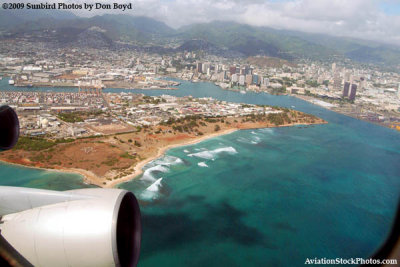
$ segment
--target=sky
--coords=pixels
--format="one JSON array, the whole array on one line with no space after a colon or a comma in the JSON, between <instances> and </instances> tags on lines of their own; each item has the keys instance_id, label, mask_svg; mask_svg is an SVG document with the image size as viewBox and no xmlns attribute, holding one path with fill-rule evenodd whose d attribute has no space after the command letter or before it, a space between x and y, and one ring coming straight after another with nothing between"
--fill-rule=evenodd
<instances>
[{"instance_id":1,"label":"sky","mask_svg":"<svg viewBox=\"0 0 400 267\"><path fill-rule=\"evenodd\" d=\"M256 26L266 26L278 29L284 29L315 33L323 33L336 36L344 36L372 40L400 45L400 0L109 0L58 0L68 3L91 3L95 2L112 3L116 2L123 3L132 3L134 9L120 13L145 16L157 19L174 28L194 23L203 23L215 20L233 21ZM117 13L104 10L98 10L89 12L83 12L79 11L74 13L83 16L92 16L107 13ZM29 2L47 2L39 0L32 0Z\"/></svg>"}]
</instances>

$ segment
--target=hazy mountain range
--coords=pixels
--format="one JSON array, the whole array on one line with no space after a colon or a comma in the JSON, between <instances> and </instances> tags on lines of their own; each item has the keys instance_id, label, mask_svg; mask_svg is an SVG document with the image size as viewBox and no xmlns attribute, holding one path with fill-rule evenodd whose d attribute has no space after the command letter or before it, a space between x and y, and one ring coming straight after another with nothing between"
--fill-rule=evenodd
<instances>
[{"instance_id":1,"label":"hazy mountain range","mask_svg":"<svg viewBox=\"0 0 400 267\"><path fill-rule=\"evenodd\" d=\"M0 30L3 38L11 38L23 35L37 36L62 45L86 46L104 48L117 48L123 46L145 49L149 51L160 52L203 50L212 53L227 56L244 56L265 55L290 60L307 58L312 59L319 59L348 58L359 62L398 65L400 61L400 47L362 40L283 30L278 30L266 27L256 27L234 22L218 21L200 24L194 24L176 29L171 28L164 23L147 17L137 17L126 15L105 15L88 18L79 17L70 12L62 11L24 10L12 12L0 10ZM165 48L165 44L175 44L175 48Z\"/></svg>"}]
</instances>

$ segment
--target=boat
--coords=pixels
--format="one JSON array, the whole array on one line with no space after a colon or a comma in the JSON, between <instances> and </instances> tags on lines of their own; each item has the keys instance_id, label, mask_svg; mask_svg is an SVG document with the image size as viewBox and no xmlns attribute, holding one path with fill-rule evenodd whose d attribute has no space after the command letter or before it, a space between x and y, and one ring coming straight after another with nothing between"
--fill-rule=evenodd
<instances>
[{"instance_id":1,"label":"boat","mask_svg":"<svg viewBox=\"0 0 400 267\"><path fill-rule=\"evenodd\" d=\"M8 81L9 85L14 85L15 83L16 82L12 79L11 79Z\"/></svg>"},{"instance_id":2,"label":"boat","mask_svg":"<svg viewBox=\"0 0 400 267\"><path fill-rule=\"evenodd\" d=\"M242 90L240 90L241 95L242 94L246 94L246 91Z\"/></svg>"}]
</instances>

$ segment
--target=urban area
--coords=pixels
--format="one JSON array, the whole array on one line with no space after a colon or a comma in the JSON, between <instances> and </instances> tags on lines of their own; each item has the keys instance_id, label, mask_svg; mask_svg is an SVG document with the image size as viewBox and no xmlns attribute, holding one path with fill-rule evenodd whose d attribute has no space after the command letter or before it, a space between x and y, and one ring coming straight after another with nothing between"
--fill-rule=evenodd
<instances>
[{"instance_id":1,"label":"urban area","mask_svg":"<svg viewBox=\"0 0 400 267\"><path fill-rule=\"evenodd\" d=\"M190 100L168 96L167 90L164 96L153 98L127 92L117 94L102 92L106 88L143 89L155 89L176 90L179 86L179 80L187 80L194 83L207 81L212 82L226 90L234 90L244 94L250 91L292 95L337 112L400 130L400 74L393 72L384 72L372 65L356 65L349 61L327 63L306 61L295 63L280 59L259 56L242 59L224 58L206 54L201 51L195 52L182 52L163 55L122 50L118 51L84 48L57 48L53 50L20 40L17 47L13 41L3 41L0 50L0 74L3 79L8 79L8 85L16 88L12 91L8 90L0 90L0 102L15 107L21 115L21 124L23 133L29 135L50 135L56 137L69 137L102 134L95 126L120 124L121 129L156 124L166 120L171 116L175 118L196 114L211 116L222 115L238 115L257 111L241 109L241 105L218 102L212 99ZM17 89L21 87L25 88L48 87L65 87L78 88L78 92L64 92L26 91ZM68 113L75 114L83 111L90 115L83 121L74 121Z\"/></svg>"}]
</instances>

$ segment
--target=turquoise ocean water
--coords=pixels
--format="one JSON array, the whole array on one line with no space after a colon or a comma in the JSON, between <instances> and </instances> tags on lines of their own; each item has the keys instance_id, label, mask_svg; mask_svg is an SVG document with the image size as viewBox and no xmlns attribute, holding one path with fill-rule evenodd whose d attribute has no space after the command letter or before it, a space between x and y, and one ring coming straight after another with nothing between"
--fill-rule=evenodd
<instances>
[{"instance_id":1,"label":"turquoise ocean water","mask_svg":"<svg viewBox=\"0 0 400 267\"><path fill-rule=\"evenodd\" d=\"M49 171L12 165L0 162L0 185L9 186L17 186L33 188L56 190L62 191L83 188L95 187L97 186L89 185L85 184L82 180L82 176L76 174L59 172L53 171Z\"/></svg>"},{"instance_id":2,"label":"turquoise ocean water","mask_svg":"<svg viewBox=\"0 0 400 267\"><path fill-rule=\"evenodd\" d=\"M150 95L171 94L179 96L190 95L197 97L211 96L226 101L285 106L316 115L328 121L328 125L302 126L238 131L228 135L207 140L198 144L171 149L163 157L148 164L143 176L119 186L134 192L140 200L143 221L142 255L138 266L303 266L306 258L367 257L382 243L390 229L400 191L400 136L398 132L341 115L292 97L250 93L244 95L234 92L224 91L210 83L195 83L183 82L177 91L133 90ZM61 190L85 186L77 176L16 167L2 164L0 168L0 184L54 189ZM0 90L11 90L2 80ZM125 91L117 89L108 89L113 92Z\"/></svg>"}]
</instances>

